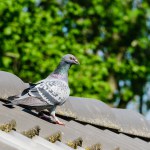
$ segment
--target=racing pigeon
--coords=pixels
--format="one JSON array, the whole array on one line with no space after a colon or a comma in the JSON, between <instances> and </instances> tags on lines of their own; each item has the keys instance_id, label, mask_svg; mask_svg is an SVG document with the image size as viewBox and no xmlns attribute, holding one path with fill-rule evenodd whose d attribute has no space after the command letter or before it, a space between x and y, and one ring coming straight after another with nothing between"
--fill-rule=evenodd
<instances>
[{"instance_id":1,"label":"racing pigeon","mask_svg":"<svg viewBox=\"0 0 150 150\"><path fill-rule=\"evenodd\" d=\"M40 81L35 84L30 85L30 87L24 90L21 94L16 96L12 96L9 98L7 99L11 102L10 103L5 105L25 105L30 106L33 108L38 108L40 109L40 113L42 109L48 109L49 112L51 116L56 124L64 125L65 124L58 120L58 119L55 115L55 110L58 105L62 105L66 101L69 96L70 92L70 89L68 83L68 72L70 67L74 64L78 65L79 63L75 56L72 55L72 54L68 54L64 56L63 56L58 66L48 77L43 80Z\"/></svg>"}]
</instances>

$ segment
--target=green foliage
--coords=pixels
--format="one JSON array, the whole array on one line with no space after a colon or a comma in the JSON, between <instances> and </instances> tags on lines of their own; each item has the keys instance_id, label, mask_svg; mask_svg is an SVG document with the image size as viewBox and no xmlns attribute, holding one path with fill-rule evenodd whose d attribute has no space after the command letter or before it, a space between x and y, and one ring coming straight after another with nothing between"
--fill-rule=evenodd
<instances>
[{"instance_id":1,"label":"green foliage","mask_svg":"<svg viewBox=\"0 0 150 150\"><path fill-rule=\"evenodd\" d=\"M35 82L46 77L56 66L62 56L67 53L72 53L78 58L81 64L80 67L74 67L70 70L70 74L69 78L71 90L71 95L97 98L107 102L111 102L115 101L116 97L120 97L121 101L120 105L124 107L129 100L134 98L135 95L141 95L148 75L150 72L150 63L149 59L150 53L149 47L150 47L149 37L150 31L150 22L149 17L150 13L149 2L150 1L146 0L140 3L138 0L135 5L136 0L133 1L129 0L124 1L114 0L115 1L107 0L40 0L6 0L0 2L0 28L1 32L0 37L0 69L12 72L16 74L26 82ZM120 86L119 82L124 81L124 85Z\"/></svg>"}]
</instances>

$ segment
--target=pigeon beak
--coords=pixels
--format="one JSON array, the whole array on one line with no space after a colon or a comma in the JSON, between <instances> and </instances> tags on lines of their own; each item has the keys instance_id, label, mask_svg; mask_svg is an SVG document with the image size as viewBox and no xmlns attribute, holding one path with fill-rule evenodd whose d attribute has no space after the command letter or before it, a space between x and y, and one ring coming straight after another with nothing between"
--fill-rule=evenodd
<instances>
[{"instance_id":1,"label":"pigeon beak","mask_svg":"<svg viewBox=\"0 0 150 150\"><path fill-rule=\"evenodd\" d=\"M75 58L74 62L76 65L80 65L79 61L76 59Z\"/></svg>"}]
</instances>

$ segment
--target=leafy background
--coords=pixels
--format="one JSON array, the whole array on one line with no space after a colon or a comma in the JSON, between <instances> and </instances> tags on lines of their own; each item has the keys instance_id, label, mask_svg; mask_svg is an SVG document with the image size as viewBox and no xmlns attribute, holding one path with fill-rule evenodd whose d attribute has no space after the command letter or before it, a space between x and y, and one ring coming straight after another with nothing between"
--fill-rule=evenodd
<instances>
[{"instance_id":1,"label":"leafy background","mask_svg":"<svg viewBox=\"0 0 150 150\"><path fill-rule=\"evenodd\" d=\"M79 67L75 66L70 70L69 79L71 91L71 95L94 98L98 99L110 104L112 106L124 108L128 106L129 103L134 103L134 107L142 113L144 113L149 109L150 85L149 87L150 73L150 0L127 0L123 1L117 0L48 0L0 0L0 69L14 73L26 82L36 82L46 77L57 65L63 55L69 53L74 54L79 60L81 64Z\"/></svg>"}]
</instances>

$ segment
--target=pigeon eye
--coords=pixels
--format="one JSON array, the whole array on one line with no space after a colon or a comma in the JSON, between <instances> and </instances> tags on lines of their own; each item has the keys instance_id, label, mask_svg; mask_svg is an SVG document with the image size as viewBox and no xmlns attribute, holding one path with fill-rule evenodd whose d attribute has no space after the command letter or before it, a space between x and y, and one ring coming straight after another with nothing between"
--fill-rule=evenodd
<instances>
[{"instance_id":1,"label":"pigeon eye","mask_svg":"<svg viewBox=\"0 0 150 150\"><path fill-rule=\"evenodd\" d=\"M70 57L70 60L73 60L73 57Z\"/></svg>"}]
</instances>

